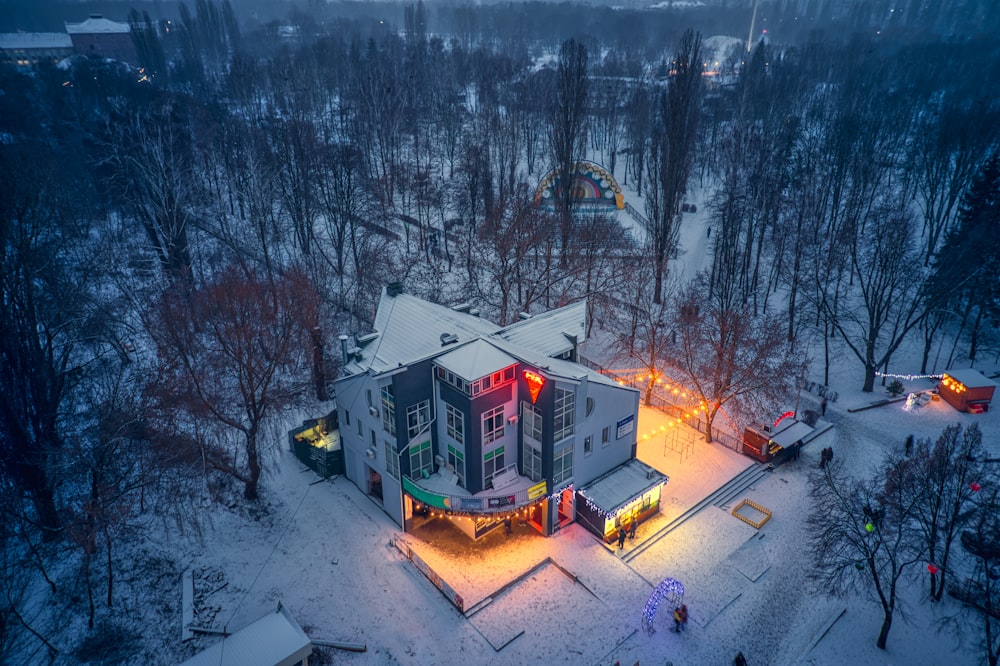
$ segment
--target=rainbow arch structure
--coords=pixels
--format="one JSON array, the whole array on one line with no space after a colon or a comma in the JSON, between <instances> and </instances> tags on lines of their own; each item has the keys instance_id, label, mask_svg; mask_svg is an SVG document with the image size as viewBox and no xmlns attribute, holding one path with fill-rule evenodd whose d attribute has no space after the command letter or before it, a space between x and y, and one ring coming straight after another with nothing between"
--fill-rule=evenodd
<instances>
[{"instance_id":1,"label":"rainbow arch structure","mask_svg":"<svg viewBox=\"0 0 1000 666\"><path fill-rule=\"evenodd\" d=\"M571 188L574 201L578 204L591 207L624 209L624 198L620 187L612 175L600 165L589 161L577 161L574 166ZM564 181L559 167L555 167L543 176L534 194L534 202L537 207L555 210L560 198Z\"/></svg>"}]
</instances>

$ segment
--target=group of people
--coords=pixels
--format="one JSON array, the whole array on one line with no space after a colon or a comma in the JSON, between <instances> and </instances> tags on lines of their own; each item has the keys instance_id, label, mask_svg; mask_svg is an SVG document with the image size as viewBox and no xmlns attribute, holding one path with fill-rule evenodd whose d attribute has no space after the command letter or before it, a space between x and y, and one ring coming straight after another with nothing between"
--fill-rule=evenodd
<instances>
[{"instance_id":1,"label":"group of people","mask_svg":"<svg viewBox=\"0 0 1000 666\"><path fill-rule=\"evenodd\" d=\"M679 633L685 630L688 619L688 610L685 604L682 603L679 607L675 608L673 614L675 625L674 632Z\"/></svg>"},{"instance_id":2,"label":"group of people","mask_svg":"<svg viewBox=\"0 0 1000 666\"><path fill-rule=\"evenodd\" d=\"M832 462L833 458L833 452L832 447L829 447L822 449L821 454L820 468L824 468L827 464Z\"/></svg>"},{"instance_id":3,"label":"group of people","mask_svg":"<svg viewBox=\"0 0 1000 666\"><path fill-rule=\"evenodd\" d=\"M622 523L619 528L618 535L618 547L619 549L623 548L626 538L633 539L635 538L637 525L637 521L633 519L627 523Z\"/></svg>"}]
</instances>

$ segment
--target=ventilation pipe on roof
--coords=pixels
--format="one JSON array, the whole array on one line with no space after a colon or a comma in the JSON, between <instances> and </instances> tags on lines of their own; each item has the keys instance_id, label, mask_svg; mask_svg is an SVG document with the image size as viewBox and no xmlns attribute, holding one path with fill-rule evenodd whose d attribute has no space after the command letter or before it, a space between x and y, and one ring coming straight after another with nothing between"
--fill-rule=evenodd
<instances>
[{"instance_id":1,"label":"ventilation pipe on roof","mask_svg":"<svg viewBox=\"0 0 1000 666\"><path fill-rule=\"evenodd\" d=\"M386 295L390 297L394 297L402 293L403 293L403 286L402 282L389 282L386 288Z\"/></svg>"},{"instance_id":2,"label":"ventilation pipe on roof","mask_svg":"<svg viewBox=\"0 0 1000 666\"><path fill-rule=\"evenodd\" d=\"M349 353L348 344L349 336L341 334L339 338L342 354L342 362L345 366L349 361Z\"/></svg>"},{"instance_id":3,"label":"ventilation pipe on roof","mask_svg":"<svg viewBox=\"0 0 1000 666\"><path fill-rule=\"evenodd\" d=\"M447 346L447 345L456 343L460 340L456 334L442 333L440 337L441 342L441 346Z\"/></svg>"}]
</instances>

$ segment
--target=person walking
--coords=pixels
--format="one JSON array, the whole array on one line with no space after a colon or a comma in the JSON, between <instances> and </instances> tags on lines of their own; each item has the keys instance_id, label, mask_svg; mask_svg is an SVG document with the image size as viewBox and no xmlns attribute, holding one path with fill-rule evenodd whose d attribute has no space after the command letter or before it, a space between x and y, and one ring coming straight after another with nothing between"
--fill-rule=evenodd
<instances>
[{"instance_id":1,"label":"person walking","mask_svg":"<svg viewBox=\"0 0 1000 666\"><path fill-rule=\"evenodd\" d=\"M619 527L618 542L618 549L623 549L627 534L625 527L623 525Z\"/></svg>"},{"instance_id":2,"label":"person walking","mask_svg":"<svg viewBox=\"0 0 1000 666\"><path fill-rule=\"evenodd\" d=\"M673 617L675 624L674 633L680 633L682 621L680 608L674 608Z\"/></svg>"},{"instance_id":3,"label":"person walking","mask_svg":"<svg viewBox=\"0 0 1000 666\"><path fill-rule=\"evenodd\" d=\"M637 520L632 519L629 524L628 535L630 540L634 540L636 534L637 524Z\"/></svg>"},{"instance_id":4,"label":"person walking","mask_svg":"<svg viewBox=\"0 0 1000 666\"><path fill-rule=\"evenodd\" d=\"M820 412L821 416L825 416L825 414L827 406L827 401L825 397L824 396L821 400L820 407Z\"/></svg>"},{"instance_id":5,"label":"person walking","mask_svg":"<svg viewBox=\"0 0 1000 666\"><path fill-rule=\"evenodd\" d=\"M681 620L680 627L682 631L686 631L686 627L688 619L688 610L686 604L681 604L680 608L679 608Z\"/></svg>"},{"instance_id":6,"label":"person walking","mask_svg":"<svg viewBox=\"0 0 1000 666\"><path fill-rule=\"evenodd\" d=\"M511 535L512 531L512 521L509 516L504 518L504 524L506 535Z\"/></svg>"},{"instance_id":7,"label":"person walking","mask_svg":"<svg viewBox=\"0 0 1000 666\"><path fill-rule=\"evenodd\" d=\"M736 655L733 662L734 666L747 666L747 661L742 652L740 650Z\"/></svg>"}]
</instances>

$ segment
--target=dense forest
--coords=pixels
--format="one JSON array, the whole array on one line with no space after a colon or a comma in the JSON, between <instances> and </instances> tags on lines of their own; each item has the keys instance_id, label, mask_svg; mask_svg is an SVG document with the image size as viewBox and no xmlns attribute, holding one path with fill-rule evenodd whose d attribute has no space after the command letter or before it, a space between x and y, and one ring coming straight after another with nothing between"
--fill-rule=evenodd
<instances>
[{"instance_id":1,"label":"dense forest","mask_svg":"<svg viewBox=\"0 0 1000 666\"><path fill-rule=\"evenodd\" d=\"M1000 48L993 2L933 3L782 1L658 9L541 3L406 5L363 3L289 5L286 16L238 15L227 0L132 8L128 13L138 64L79 57L27 71L0 68L0 504L0 661L26 654L68 654L86 647L59 641L61 626L83 616L91 630L115 618L119 548L166 520L172 529L200 530L195 498L260 497L263 460L282 438L277 429L286 410L328 407L339 364L338 335L367 334L381 290L390 281L436 303L473 302L497 324L586 297L591 326L614 339L628 365L642 367L651 387L661 375L695 388L710 425L721 412L738 425L756 410L779 403L808 377L828 385L833 348L853 355L864 391L872 391L903 343L922 346L922 374L1000 354ZM535 206L533 191L545 173L586 159L601 163L633 192L637 234L615 217L580 209L567 193L550 211ZM711 269L682 284L675 269L688 194L707 192ZM4 19L29 29L49 29L52 9L75 21L80 4L54 4ZM709 37L736 37L733 49L712 52ZM39 611L38 581L46 588L48 614Z\"/></svg>"}]
</instances>

